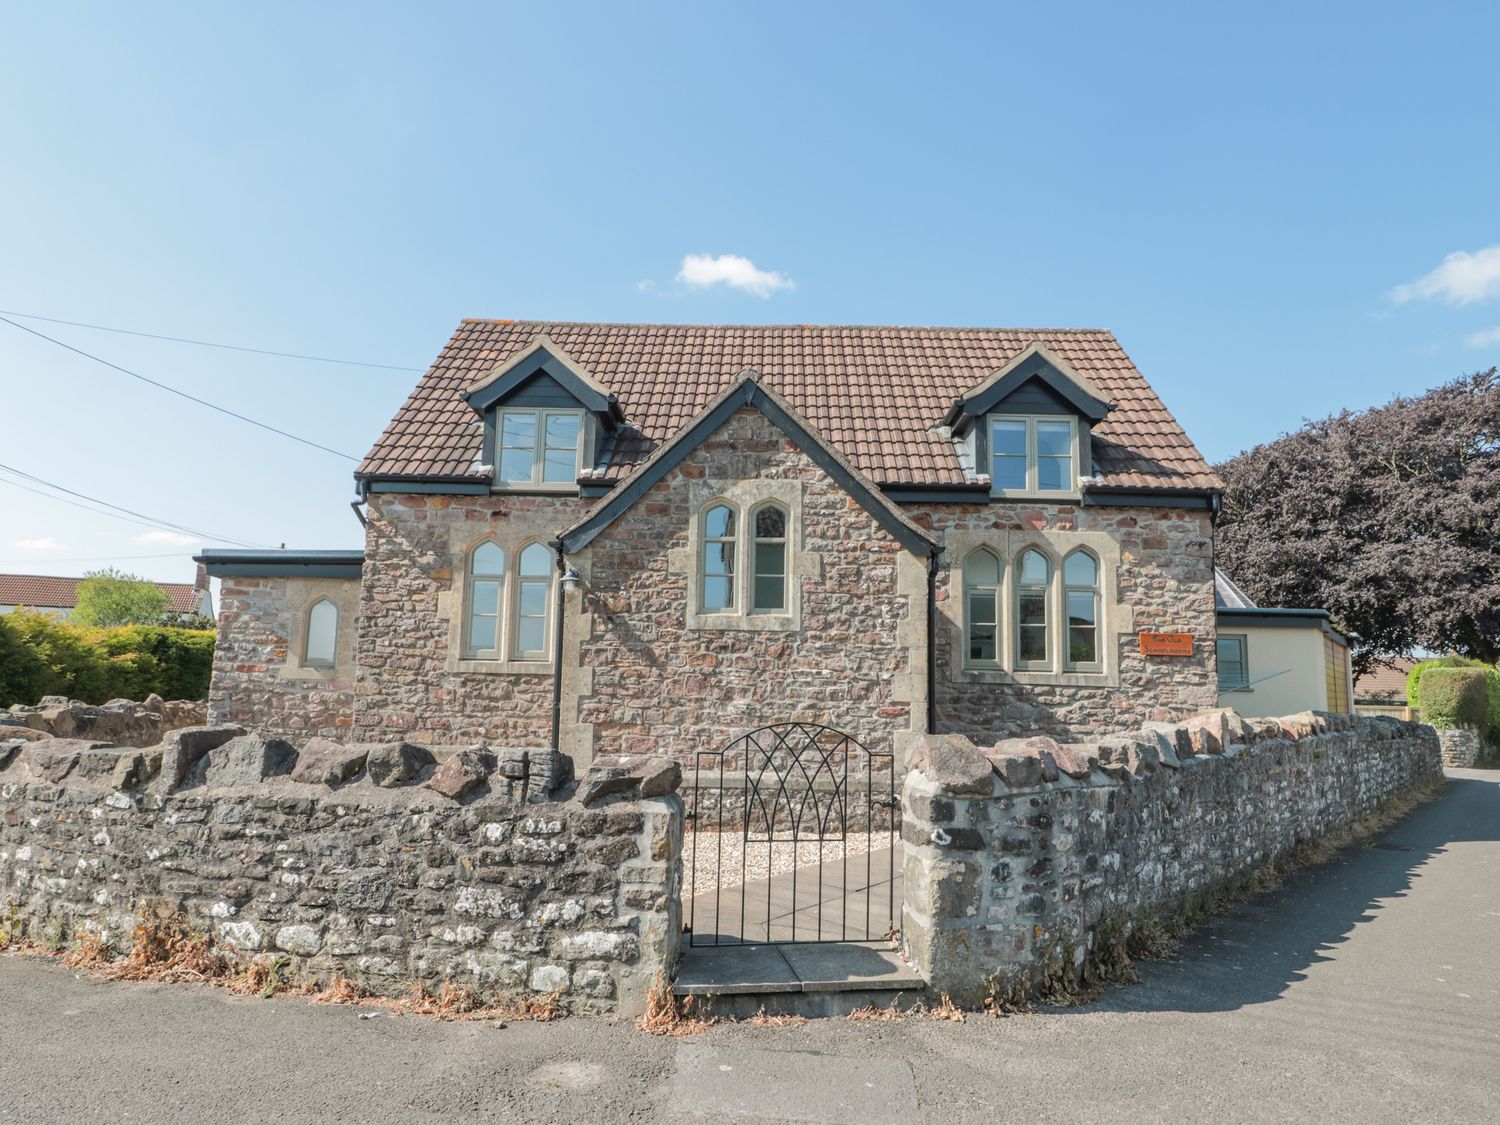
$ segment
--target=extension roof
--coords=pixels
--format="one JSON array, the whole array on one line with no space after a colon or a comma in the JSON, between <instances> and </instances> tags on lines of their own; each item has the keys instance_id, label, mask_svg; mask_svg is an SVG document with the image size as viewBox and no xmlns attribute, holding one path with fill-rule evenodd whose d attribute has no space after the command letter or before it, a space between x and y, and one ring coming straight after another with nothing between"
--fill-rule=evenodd
<instances>
[{"instance_id":1,"label":"extension roof","mask_svg":"<svg viewBox=\"0 0 1500 1125\"><path fill-rule=\"evenodd\" d=\"M882 486L960 486L971 482L943 425L952 407L1034 344L1062 360L1112 406L1093 429L1094 467L1104 489L1214 491L1223 485L1109 331L1086 329L996 329L911 327L639 325L465 319L355 472L358 478L481 481L482 420L465 399L472 389L547 336L591 382L615 399L625 423L608 439L594 481L611 485L625 478L750 369L862 474Z\"/></svg>"},{"instance_id":2,"label":"extension roof","mask_svg":"<svg viewBox=\"0 0 1500 1125\"><path fill-rule=\"evenodd\" d=\"M73 609L77 603L77 588L83 578L25 575L0 574L0 605L11 605L42 609ZM171 611L182 613L195 613L200 605L200 594L191 583L156 583L169 598Z\"/></svg>"}]
</instances>

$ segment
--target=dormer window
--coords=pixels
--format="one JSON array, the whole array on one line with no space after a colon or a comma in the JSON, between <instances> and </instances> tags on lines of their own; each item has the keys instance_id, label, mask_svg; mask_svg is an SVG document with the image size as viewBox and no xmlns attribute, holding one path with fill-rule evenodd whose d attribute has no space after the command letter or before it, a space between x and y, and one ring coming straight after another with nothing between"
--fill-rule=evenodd
<instances>
[{"instance_id":1,"label":"dormer window","mask_svg":"<svg viewBox=\"0 0 1500 1125\"><path fill-rule=\"evenodd\" d=\"M991 482L995 493L1023 495L1075 492L1077 487L1076 457L1077 439L1077 422L1073 417L1012 415L990 415Z\"/></svg>"},{"instance_id":2,"label":"dormer window","mask_svg":"<svg viewBox=\"0 0 1500 1125\"><path fill-rule=\"evenodd\" d=\"M503 408L497 411L497 484L506 487L573 486L579 474L580 437L583 431L583 411L572 409Z\"/></svg>"}]
</instances>

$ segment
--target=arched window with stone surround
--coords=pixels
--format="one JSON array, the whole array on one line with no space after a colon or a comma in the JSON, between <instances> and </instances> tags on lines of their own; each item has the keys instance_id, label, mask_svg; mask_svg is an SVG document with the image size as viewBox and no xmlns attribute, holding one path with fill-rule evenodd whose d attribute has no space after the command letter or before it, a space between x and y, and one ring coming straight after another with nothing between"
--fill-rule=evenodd
<instances>
[{"instance_id":1,"label":"arched window with stone surround","mask_svg":"<svg viewBox=\"0 0 1500 1125\"><path fill-rule=\"evenodd\" d=\"M1068 555L1063 564L1063 602L1067 621L1066 648L1066 666L1072 670L1088 670L1098 666L1101 661L1099 642L1099 562L1092 552L1080 547Z\"/></svg>"},{"instance_id":2,"label":"arched window with stone surround","mask_svg":"<svg viewBox=\"0 0 1500 1125\"><path fill-rule=\"evenodd\" d=\"M700 602L702 611L707 613L731 611L735 606L735 564L738 516L736 508L720 500L707 507L702 515L702 555L700 575Z\"/></svg>"},{"instance_id":3,"label":"arched window with stone surround","mask_svg":"<svg viewBox=\"0 0 1500 1125\"><path fill-rule=\"evenodd\" d=\"M548 655L548 621L553 585L553 555L543 543L533 542L519 551L514 584L513 644L511 653L516 660L543 661Z\"/></svg>"},{"instance_id":4,"label":"arched window with stone surround","mask_svg":"<svg viewBox=\"0 0 1500 1125\"><path fill-rule=\"evenodd\" d=\"M333 667L336 661L336 652L339 611L332 601L325 597L317 599L307 612L302 665L306 667Z\"/></svg>"},{"instance_id":5,"label":"arched window with stone surround","mask_svg":"<svg viewBox=\"0 0 1500 1125\"><path fill-rule=\"evenodd\" d=\"M972 666L999 666L999 652L1002 563L996 553L981 547L970 554L963 564L965 643L965 661Z\"/></svg>"},{"instance_id":6,"label":"arched window with stone surround","mask_svg":"<svg viewBox=\"0 0 1500 1125\"><path fill-rule=\"evenodd\" d=\"M788 533L789 518L786 509L775 503L768 503L753 510L751 517L753 540L752 549L751 612L783 613L787 611Z\"/></svg>"},{"instance_id":7,"label":"arched window with stone surround","mask_svg":"<svg viewBox=\"0 0 1500 1125\"><path fill-rule=\"evenodd\" d=\"M1015 622L1016 669L1043 669L1051 666L1050 650L1049 593L1052 564L1041 551L1031 548L1023 552L1017 561L1015 584L1016 615Z\"/></svg>"},{"instance_id":8,"label":"arched window with stone surround","mask_svg":"<svg viewBox=\"0 0 1500 1125\"><path fill-rule=\"evenodd\" d=\"M505 553L493 540L486 540L475 546L468 557L465 597L465 631L464 650L467 657L478 659L498 659L501 651L502 639L501 609L506 567Z\"/></svg>"}]
</instances>

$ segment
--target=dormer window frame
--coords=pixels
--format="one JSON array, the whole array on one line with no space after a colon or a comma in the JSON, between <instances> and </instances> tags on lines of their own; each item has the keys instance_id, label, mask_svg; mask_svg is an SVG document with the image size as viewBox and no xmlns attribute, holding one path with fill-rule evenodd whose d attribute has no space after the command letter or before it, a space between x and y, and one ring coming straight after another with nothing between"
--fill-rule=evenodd
<instances>
[{"instance_id":1,"label":"dormer window frame","mask_svg":"<svg viewBox=\"0 0 1500 1125\"><path fill-rule=\"evenodd\" d=\"M545 334L540 334L521 352L500 364L466 391L465 399L470 407L482 417L484 429L482 460L490 467L492 491L579 494L582 486L581 476L598 461L606 435L618 429L625 419L616 398ZM545 480L547 419L574 415L579 419L574 473L567 482ZM530 478L504 477L505 417L529 415L533 421Z\"/></svg>"},{"instance_id":2,"label":"dormer window frame","mask_svg":"<svg viewBox=\"0 0 1500 1125\"><path fill-rule=\"evenodd\" d=\"M1085 423L1072 414L1027 414L1000 411L984 416L984 459L979 468L991 476L991 496L1006 499L1075 500L1080 497L1081 481L1088 463L1085 457L1089 431ZM1069 478L1064 487L1057 489L1042 487L1040 465L1043 458L1057 459L1058 455L1040 452L1039 426L1067 425ZM1024 453L1018 455L1002 454L998 456L1019 456L1025 459L1025 484L1019 488L1003 486L995 469L997 458L996 431L1005 424L1024 426Z\"/></svg>"}]
</instances>

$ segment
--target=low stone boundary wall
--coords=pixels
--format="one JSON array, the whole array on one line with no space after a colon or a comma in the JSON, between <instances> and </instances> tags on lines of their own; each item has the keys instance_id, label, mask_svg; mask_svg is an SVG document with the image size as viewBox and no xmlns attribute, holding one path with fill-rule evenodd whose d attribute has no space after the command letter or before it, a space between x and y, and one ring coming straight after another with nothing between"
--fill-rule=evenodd
<instances>
[{"instance_id":1,"label":"low stone boundary wall","mask_svg":"<svg viewBox=\"0 0 1500 1125\"><path fill-rule=\"evenodd\" d=\"M1432 728L1389 718L1306 713L1279 720L1245 720L1231 712L1213 712L1180 725L1158 724L1092 745L1061 746L1047 738L1015 740L982 750L962 736L926 736L917 743L904 791L904 952L937 991L967 1003L1034 992L1047 978L1081 968L1104 942L1121 940L1140 920L1200 904L1303 845L1349 826L1391 801L1442 779L1438 736Z\"/></svg>"},{"instance_id":2,"label":"low stone boundary wall","mask_svg":"<svg viewBox=\"0 0 1500 1125\"><path fill-rule=\"evenodd\" d=\"M1437 732L1441 747L1443 765L1458 768L1474 768L1487 764L1500 755L1494 745L1487 743L1479 731L1471 729L1444 729Z\"/></svg>"},{"instance_id":3,"label":"low stone boundary wall","mask_svg":"<svg viewBox=\"0 0 1500 1125\"><path fill-rule=\"evenodd\" d=\"M204 724L207 720L207 702L185 700L167 701L153 694L143 701L116 699L96 706L62 696L46 696L36 705L15 704L0 713L0 742L30 730L25 737L92 738L123 746L146 747L158 744L167 733L177 729Z\"/></svg>"},{"instance_id":4,"label":"low stone boundary wall","mask_svg":"<svg viewBox=\"0 0 1500 1125\"><path fill-rule=\"evenodd\" d=\"M65 741L0 744L0 924L20 919L29 939L66 945L88 932L123 954L139 916L160 904L181 911L239 960L268 955L287 960L286 972L327 982L337 973L388 996L450 981L495 999L557 993L564 1008L637 1013L656 972L676 961L682 813L675 766L649 759L608 762L554 799L534 792L530 801L506 764L526 760L477 747L445 752L400 743L364 748L325 743L302 748L232 728L197 728L147 751Z\"/></svg>"}]
</instances>

